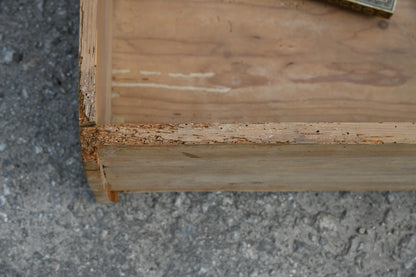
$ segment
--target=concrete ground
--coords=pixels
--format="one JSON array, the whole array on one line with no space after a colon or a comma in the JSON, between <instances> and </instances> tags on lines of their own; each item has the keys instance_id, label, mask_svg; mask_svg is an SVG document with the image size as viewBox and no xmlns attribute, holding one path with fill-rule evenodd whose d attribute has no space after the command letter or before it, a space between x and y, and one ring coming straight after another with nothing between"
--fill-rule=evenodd
<instances>
[{"instance_id":1,"label":"concrete ground","mask_svg":"<svg viewBox=\"0 0 416 277\"><path fill-rule=\"evenodd\" d=\"M332 193L171 193L122 195L117 205L100 205L95 203L85 178L80 157L77 122L78 55L79 1L49 0L0 0L0 276L328 276L416 276L416 192Z\"/></svg>"}]
</instances>

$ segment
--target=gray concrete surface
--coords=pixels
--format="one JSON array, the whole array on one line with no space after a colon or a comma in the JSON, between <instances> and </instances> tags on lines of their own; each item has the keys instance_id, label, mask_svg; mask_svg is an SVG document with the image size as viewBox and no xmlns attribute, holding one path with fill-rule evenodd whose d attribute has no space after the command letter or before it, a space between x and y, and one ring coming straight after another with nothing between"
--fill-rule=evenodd
<instances>
[{"instance_id":1,"label":"gray concrete surface","mask_svg":"<svg viewBox=\"0 0 416 277\"><path fill-rule=\"evenodd\" d=\"M0 276L328 276L416 276L416 192L352 193L179 193L121 195L120 203L115 205L96 205L86 182L80 158L77 124L78 38L78 1L38 0L0 0Z\"/></svg>"}]
</instances>

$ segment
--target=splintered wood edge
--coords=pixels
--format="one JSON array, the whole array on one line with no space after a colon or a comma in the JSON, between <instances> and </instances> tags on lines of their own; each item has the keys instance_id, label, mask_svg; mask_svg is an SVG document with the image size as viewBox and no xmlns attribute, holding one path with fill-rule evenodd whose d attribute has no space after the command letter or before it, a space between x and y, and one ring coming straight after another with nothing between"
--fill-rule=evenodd
<instances>
[{"instance_id":1,"label":"splintered wood edge","mask_svg":"<svg viewBox=\"0 0 416 277\"><path fill-rule=\"evenodd\" d=\"M99 4L104 5L98 0L80 0L80 20L79 43L79 88L78 92L79 100L79 122L81 137L81 150L83 163L87 179L91 189L97 201L101 203L109 203L118 201L118 192L109 191L104 172L97 159L96 154L88 155L89 150L84 150L91 147L85 144L86 138L83 138L83 128L88 127L95 126L97 121L97 108L96 93L97 89L96 85L98 81L97 61L99 61L97 43L100 38L98 33L99 27L99 18L98 14L99 8Z\"/></svg>"},{"instance_id":2,"label":"splintered wood edge","mask_svg":"<svg viewBox=\"0 0 416 277\"><path fill-rule=\"evenodd\" d=\"M98 103L96 97L97 89L103 89L101 86L97 88L97 84L101 85L99 78L100 74L109 80L107 72L103 72L99 71L99 62L106 64L100 68L107 68L109 59L108 54L109 49L98 49L97 45L100 40L108 39L108 37L102 37L99 33L100 28L109 28L109 23L106 19L107 13L100 17L99 12L108 11L111 4L111 0L80 0L80 19L79 42L79 88L78 92L79 98L79 122L81 137L81 148L82 158L87 179L97 201L101 203L109 203L118 201L118 192L113 192L109 190L102 167L98 162L96 154L88 155L89 150L84 150L91 147L82 142L87 140L83 137L83 128L94 126L100 121L99 115L97 109L103 110L108 109L108 101L104 103ZM103 34L108 36L107 32L100 32ZM105 112L101 111L101 118ZM101 57L106 57L104 61Z\"/></svg>"},{"instance_id":3,"label":"splintered wood edge","mask_svg":"<svg viewBox=\"0 0 416 277\"><path fill-rule=\"evenodd\" d=\"M97 105L96 101L97 65L99 58L97 53L98 29L98 10L99 0L81 0L80 11L79 62L79 121L82 158L88 181L98 202L116 202L118 198L118 193L109 190L102 164L99 163L98 149L106 145L169 145L192 144L376 144L393 143L416 144L416 126L414 122L387 123L275 123L253 124L200 124L138 125L109 125L97 126Z\"/></svg>"},{"instance_id":4,"label":"splintered wood edge","mask_svg":"<svg viewBox=\"0 0 416 277\"><path fill-rule=\"evenodd\" d=\"M346 144L416 144L416 122L391 122L389 123L280 123L246 124L241 123L231 124L177 124L161 125L157 124L149 125L112 125L84 127L80 128L81 147L85 170L92 190L98 202L104 203L117 202L118 198L118 192L110 190L105 175L105 166L100 160L98 150L106 146L166 145L247 144L271 145L275 144L319 144L323 145Z\"/></svg>"},{"instance_id":5,"label":"splintered wood edge","mask_svg":"<svg viewBox=\"0 0 416 277\"><path fill-rule=\"evenodd\" d=\"M111 113L111 46L112 0L81 0L80 11L79 55L79 120L80 126L91 126L96 124L104 124L109 123L109 117ZM106 97L97 97L97 91L98 91Z\"/></svg>"},{"instance_id":6,"label":"splintered wood edge","mask_svg":"<svg viewBox=\"0 0 416 277\"><path fill-rule=\"evenodd\" d=\"M416 122L392 122L390 123L281 123L247 124L240 123L232 124L178 124L160 125L156 124L150 125L112 125L87 127L81 128L81 141L83 160L98 162L97 152L98 148L108 145L170 145L193 144L387 144L391 143L408 144L416 144Z\"/></svg>"},{"instance_id":7,"label":"splintered wood edge","mask_svg":"<svg viewBox=\"0 0 416 277\"><path fill-rule=\"evenodd\" d=\"M86 126L93 125L95 121L95 117L96 109L95 105L96 85L95 87L96 79L97 33L97 8L98 4L97 0L81 0L80 5L80 19L79 42L79 122L80 126Z\"/></svg>"}]
</instances>

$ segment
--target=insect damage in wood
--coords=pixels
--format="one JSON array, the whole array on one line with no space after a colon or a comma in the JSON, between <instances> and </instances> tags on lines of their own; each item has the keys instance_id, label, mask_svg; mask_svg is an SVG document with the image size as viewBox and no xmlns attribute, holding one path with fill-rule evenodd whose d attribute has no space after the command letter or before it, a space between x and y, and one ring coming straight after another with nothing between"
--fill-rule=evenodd
<instances>
[{"instance_id":1,"label":"insect damage in wood","mask_svg":"<svg viewBox=\"0 0 416 277\"><path fill-rule=\"evenodd\" d=\"M80 24L79 47L79 94L78 92L79 100L79 118L80 124L89 124L95 120L95 104L96 84L95 86L96 78L96 52L95 50L97 46L96 34L97 6L97 0L82 0L80 6Z\"/></svg>"},{"instance_id":2,"label":"insect damage in wood","mask_svg":"<svg viewBox=\"0 0 416 277\"><path fill-rule=\"evenodd\" d=\"M116 202L118 196L117 191L144 191L279 190L342 189L346 190L412 188L413 146L416 142L416 97L413 92L416 79L414 42L416 21L414 15L416 4L413 0L400 0L395 18L391 21L344 12L317 1L258 0L210 1L81 0L79 65L80 69L79 110L82 157L91 189L99 202ZM395 0L331 0L335 4L366 13L382 15ZM318 175L314 175L321 165L328 168L326 185L322 186ZM267 160L274 164L261 173L255 166ZM360 176L345 174L352 165ZM371 176L359 165L364 164L371 172ZM382 186L372 181L375 174ZM369 4L381 6L370 11ZM390 181L382 183L385 172ZM308 185L307 175L315 181ZM396 178L398 187L391 185ZM157 11L158 15L143 11ZM218 173L224 177L215 179Z\"/></svg>"},{"instance_id":3,"label":"insect damage in wood","mask_svg":"<svg viewBox=\"0 0 416 277\"><path fill-rule=\"evenodd\" d=\"M187 124L158 124L136 125L127 124L123 125L110 125L98 127L89 127L81 128L81 139L82 153L84 160L98 161L97 150L106 145L124 145L128 146L141 145L171 145L194 144L369 144L416 143L416 125L412 123L277 123L255 124Z\"/></svg>"}]
</instances>

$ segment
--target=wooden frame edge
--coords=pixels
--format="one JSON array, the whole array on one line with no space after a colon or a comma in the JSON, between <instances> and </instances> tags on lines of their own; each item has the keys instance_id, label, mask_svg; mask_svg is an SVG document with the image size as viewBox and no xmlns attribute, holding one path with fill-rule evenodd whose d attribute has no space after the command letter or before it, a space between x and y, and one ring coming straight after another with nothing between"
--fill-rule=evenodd
<instances>
[{"instance_id":1,"label":"wooden frame edge","mask_svg":"<svg viewBox=\"0 0 416 277\"><path fill-rule=\"evenodd\" d=\"M103 177L104 175L102 169L94 162L84 162L84 168L85 172L90 188L93 193L95 198L98 203L114 203L118 201L118 193L109 191L107 183Z\"/></svg>"},{"instance_id":2,"label":"wooden frame edge","mask_svg":"<svg viewBox=\"0 0 416 277\"><path fill-rule=\"evenodd\" d=\"M79 88L78 92L79 98L79 123L81 127L95 125L96 108L95 106L96 86L95 88L96 72L97 28L97 10L98 0L80 0L80 18L79 41Z\"/></svg>"},{"instance_id":3,"label":"wooden frame edge","mask_svg":"<svg viewBox=\"0 0 416 277\"><path fill-rule=\"evenodd\" d=\"M108 108L112 105L108 100L112 96L108 94L103 104L97 98L97 92L104 89L108 90L108 82L111 82L111 68L103 73L99 68L109 68L108 65L111 61L111 57L107 53L111 53L111 49L98 49L97 45L100 40L106 40L111 39L111 21L108 16L111 12L112 0L80 0L80 7L79 53L79 87L78 92L79 100L79 122L82 160L86 176L90 187L98 203L113 203L118 201L118 193L110 191L107 184L102 166L98 163L98 157L96 152L88 152L90 146L84 142L87 138L83 137L84 129L93 127L97 124L103 124L107 123L109 116ZM106 83L100 85L99 80L100 78L104 80L110 80ZM99 32L108 28L110 32ZM105 15L100 15L103 10ZM100 66L102 62L105 66ZM107 116L103 113L106 111Z\"/></svg>"},{"instance_id":4,"label":"wooden frame edge","mask_svg":"<svg viewBox=\"0 0 416 277\"><path fill-rule=\"evenodd\" d=\"M80 10L79 59L79 122L82 158L88 182L98 202L103 203L118 202L118 192L111 191L106 180L104 165L100 163L98 149L110 145L170 145L193 144L391 144L395 143L404 144L416 144L416 127L415 122L395 122L377 123L371 122L363 123L359 122L329 123L322 122L312 123L297 122L287 123L269 123L247 124L243 123L227 124L194 124L196 123L138 125L128 124L110 125L111 109L111 92L102 103L98 103L96 97L98 75L106 76L111 75L111 67L106 66L107 71L100 73L97 66L100 53L107 54L111 53L111 49L97 50L97 43L99 39L98 28L100 17L97 12L103 8L107 16L110 12L112 0L81 0ZM102 27L111 30L111 19ZM111 58L107 55L105 59L111 63ZM100 116L100 109L107 112Z\"/></svg>"},{"instance_id":5,"label":"wooden frame edge","mask_svg":"<svg viewBox=\"0 0 416 277\"><path fill-rule=\"evenodd\" d=\"M128 146L149 145L218 144L323 144L416 144L416 122L396 122L376 123L372 122L362 123L314 123L292 122L293 123L233 124L194 124L190 123L162 125L158 124L146 125L116 125L94 126L80 128L80 135L83 161L86 169L88 180L98 202L116 202L118 198L115 192L111 191L106 181L104 164L100 164L99 150L105 146L120 145Z\"/></svg>"},{"instance_id":6,"label":"wooden frame edge","mask_svg":"<svg viewBox=\"0 0 416 277\"><path fill-rule=\"evenodd\" d=\"M112 190L127 192L171 192L246 191L383 191L387 190L404 191L416 191L416 144L386 144L382 145L364 144L347 145L337 144L228 144L205 145L178 145L174 146L162 145L124 146L119 145L105 146L99 149L100 162L104 165L106 180Z\"/></svg>"},{"instance_id":7,"label":"wooden frame edge","mask_svg":"<svg viewBox=\"0 0 416 277\"><path fill-rule=\"evenodd\" d=\"M170 145L193 144L297 144L386 144L390 143L407 144L416 144L416 122L387 122L383 123L367 122L347 122L329 123L319 122L315 123L297 122L287 122L285 123L262 123L246 124L242 123L228 124L196 124L192 123L176 124L164 124L130 125L126 124L85 127L81 129L81 141L84 158L92 157L95 161L97 148L107 145Z\"/></svg>"},{"instance_id":8,"label":"wooden frame edge","mask_svg":"<svg viewBox=\"0 0 416 277\"><path fill-rule=\"evenodd\" d=\"M97 125L111 124L111 93L112 71L112 33L113 25L112 27L113 0L100 0L97 9L98 9L97 20L97 47L98 45L96 59L97 66L96 83L97 95L96 100L96 119Z\"/></svg>"}]
</instances>

